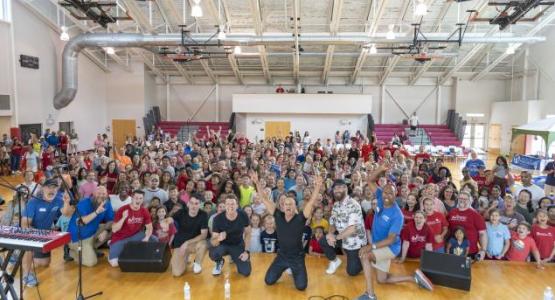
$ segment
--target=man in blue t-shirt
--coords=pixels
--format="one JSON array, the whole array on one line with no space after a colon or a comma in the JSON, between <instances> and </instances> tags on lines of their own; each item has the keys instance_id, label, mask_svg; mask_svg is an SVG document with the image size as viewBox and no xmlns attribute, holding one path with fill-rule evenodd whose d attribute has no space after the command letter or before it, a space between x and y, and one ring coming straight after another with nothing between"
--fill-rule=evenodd
<instances>
[{"instance_id":1,"label":"man in blue t-shirt","mask_svg":"<svg viewBox=\"0 0 555 300\"><path fill-rule=\"evenodd\" d=\"M28 202L22 217L22 228L30 228L51 230L54 226L55 222L62 214L69 217L71 215L70 200L68 193L58 193L58 179L47 179L42 187L42 193L36 196L31 198ZM50 262L51 252L43 253L40 251L31 252L27 251L24 255L22 264L24 277L23 279L24 285L32 287L38 285L38 281L35 274L31 272L31 266L33 262L36 267L40 266L47 267Z\"/></svg>"},{"instance_id":2,"label":"man in blue t-shirt","mask_svg":"<svg viewBox=\"0 0 555 300\"><path fill-rule=\"evenodd\" d=\"M471 153L471 159L467 160L465 167L469 170L471 178L472 177L474 177L478 175L480 167L481 168L486 168L484 161L478 158L477 155L476 151L472 150Z\"/></svg>"},{"instance_id":3,"label":"man in blue t-shirt","mask_svg":"<svg viewBox=\"0 0 555 300\"><path fill-rule=\"evenodd\" d=\"M114 218L114 212L110 203L106 187L102 186L98 186L94 192L92 197L85 198L80 200L76 207L78 214L76 211L71 218L68 229L71 235L70 254L77 263L78 259L78 241L82 239L82 265L91 267L97 264L97 257L103 256L101 252L97 252L97 248L109 239L109 229ZM82 224L78 229L78 220L80 216L82 220Z\"/></svg>"},{"instance_id":4,"label":"man in blue t-shirt","mask_svg":"<svg viewBox=\"0 0 555 300\"><path fill-rule=\"evenodd\" d=\"M375 194L377 199L377 208L374 217L372 227L372 241L366 246L362 247L359 253L364 272L366 284L366 292L357 298L360 300L373 300L377 299L374 293L372 274L372 267L376 272L377 282L383 283L413 282L426 289L433 290L433 286L430 280L418 268L412 276L404 275L394 275L389 272L391 260L395 258L399 253L401 249L400 233L403 225L403 215L395 200L397 193L395 186L392 184L388 184L381 189L377 188L376 181L379 174L390 169L388 164L383 164L372 174L368 177L368 185Z\"/></svg>"}]
</instances>

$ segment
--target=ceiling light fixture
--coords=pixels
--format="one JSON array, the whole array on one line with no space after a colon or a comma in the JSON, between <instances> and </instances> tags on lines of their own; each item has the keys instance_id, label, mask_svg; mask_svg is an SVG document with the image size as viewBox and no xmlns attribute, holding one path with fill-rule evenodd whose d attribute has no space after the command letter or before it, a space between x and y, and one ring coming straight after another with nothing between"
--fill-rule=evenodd
<instances>
[{"instance_id":1,"label":"ceiling light fixture","mask_svg":"<svg viewBox=\"0 0 555 300\"><path fill-rule=\"evenodd\" d=\"M377 54L377 49L375 45L376 44L372 44L369 50L369 54Z\"/></svg>"},{"instance_id":2,"label":"ceiling light fixture","mask_svg":"<svg viewBox=\"0 0 555 300\"><path fill-rule=\"evenodd\" d=\"M242 50L240 46L235 46L234 49L233 53L235 54L233 55L238 55L242 53Z\"/></svg>"},{"instance_id":3,"label":"ceiling light fixture","mask_svg":"<svg viewBox=\"0 0 555 300\"><path fill-rule=\"evenodd\" d=\"M69 41L70 37L68 33L68 28L65 26L61 26L61 31L62 31L60 35L60 40L65 41Z\"/></svg>"},{"instance_id":4,"label":"ceiling light fixture","mask_svg":"<svg viewBox=\"0 0 555 300\"><path fill-rule=\"evenodd\" d=\"M507 48L505 52L505 54L509 55L513 55L515 52L515 46L512 44L510 44Z\"/></svg>"},{"instance_id":5,"label":"ceiling light fixture","mask_svg":"<svg viewBox=\"0 0 555 300\"><path fill-rule=\"evenodd\" d=\"M414 14L417 16L423 16L427 14L427 12L428 8L425 2L425 0L418 0L418 2L416 6L415 5Z\"/></svg>"},{"instance_id":6,"label":"ceiling light fixture","mask_svg":"<svg viewBox=\"0 0 555 300\"><path fill-rule=\"evenodd\" d=\"M391 40L395 39L394 27L395 26L394 24L390 24L389 26L389 30L386 34L386 39Z\"/></svg>"},{"instance_id":7,"label":"ceiling light fixture","mask_svg":"<svg viewBox=\"0 0 555 300\"><path fill-rule=\"evenodd\" d=\"M194 0L194 4L192 7L191 12L191 16L197 18L197 17L201 17L203 16L203 12L202 9L200 5L200 0Z\"/></svg>"},{"instance_id":8,"label":"ceiling light fixture","mask_svg":"<svg viewBox=\"0 0 555 300\"><path fill-rule=\"evenodd\" d=\"M218 33L217 38L218 40L222 40L226 39L226 34L224 30L221 28L224 26L220 26L219 30L218 28Z\"/></svg>"},{"instance_id":9,"label":"ceiling light fixture","mask_svg":"<svg viewBox=\"0 0 555 300\"><path fill-rule=\"evenodd\" d=\"M115 49L112 47L108 47L104 48L105 52L109 55L114 55L115 53Z\"/></svg>"}]
</instances>

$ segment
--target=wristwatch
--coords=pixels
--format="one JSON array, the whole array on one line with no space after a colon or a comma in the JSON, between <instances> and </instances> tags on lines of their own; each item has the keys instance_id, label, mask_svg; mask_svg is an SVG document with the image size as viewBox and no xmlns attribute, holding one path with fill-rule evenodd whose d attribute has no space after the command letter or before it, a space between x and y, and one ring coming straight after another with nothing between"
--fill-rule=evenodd
<instances>
[{"instance_id":1,"label":"wristwatch","mask_svg":"<svg viewBox=\"0 0 555 300\"><path fill-rule=\"evenodd\" d=\"M372 244L371 248L372 246L372 250L376 250L377 248L376 244Z\"/></svg>"}]
</instances>

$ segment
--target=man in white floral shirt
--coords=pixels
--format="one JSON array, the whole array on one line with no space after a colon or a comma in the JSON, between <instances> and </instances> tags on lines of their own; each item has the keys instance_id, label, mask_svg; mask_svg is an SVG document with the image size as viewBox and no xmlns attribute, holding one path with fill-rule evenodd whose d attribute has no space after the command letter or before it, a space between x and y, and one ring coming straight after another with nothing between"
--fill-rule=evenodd
<instances>
[{"instance_id":1,"label":"man in white floral shirt","mask_svg":"<svg viewBox=\"0 0 555 300\"><path fill-rule=\"evenodd\" d=\"M358 253L360 248L367 244L367 239L365 234L362 210L360 204L355 200L348 196L347 191L347 186L343 180L335 180L332 188L334 204L329 222L329 233L320 239L319 243L326 256L330 261L326 273L331 275L334 274L342 262L336 255L335 247L340 243L347 257L347 273L352 276L359 274L363 268Z\"/></svg>"}]
</instances>

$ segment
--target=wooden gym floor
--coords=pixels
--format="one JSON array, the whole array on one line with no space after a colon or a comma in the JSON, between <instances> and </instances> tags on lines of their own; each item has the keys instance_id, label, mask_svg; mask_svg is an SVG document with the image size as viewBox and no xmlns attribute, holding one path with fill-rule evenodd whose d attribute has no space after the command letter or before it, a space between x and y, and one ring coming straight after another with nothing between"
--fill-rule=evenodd
<instances>
[{"instance_id":1,"label":"wooden gym floor","mask_svg":"<svg viewBox=\"0 0 555 300\"><path fill-rule=\"evenodd\" d=\"M468 292L436 286L434 293L421 289L412 284L376 285L376 292L380 300L389 299L520 299L543 299L543 290L549 285L555 288L555 264L551 264L544 270L537 270L533 264L486 261L474 264L472 268L472 289ZM132 300L147 299L183 299L183 287L186 280L191 285L192 299L223 299L224 275L215 278L211 274L213 264L207 256L203 263L203 272L198 275L191 274L189 266L187 274L175 279L169 270L162 274L130 273L121 273L119 269L110 267L106 260L102 259L96 267L83 269L84 296L89 295L98 291L103 291L103 295L93 299L128 299ZM274 255L260 254L253 255L252 262L253 271L250 277L244 278L237 274L234 265L225 264L224 273L230 271L232 299L242 300L253 299L271 300L275 299L300 300L315 296L328 297L334 295L342 295L350 299L359 295L364 291L364 278L362 274L350 278L345 271L345 261L336 274L331 276L324 273L328 263L325 258L307 257L306 261L309 281L307 290L300 292L295 290L291 277L285 273L275 286L265 286L264 275ZM36 269L40 283L39 288L25 288L24 298L31 300L37 299L54 300L76 299L75 295L78 272L77 263L63 263L61 248L53 252L51 267L43 269ZM402 264L392 264L392 274L407 274L413 272L418 266L418 262L406 262ZM0 187L0 195L7 200L11 199L11 193ZM451 163L447 165L452 169L458 183L458 167ZM12 183L21 182L21 177L5 177Z\"/></svg>"}]
</instances>

